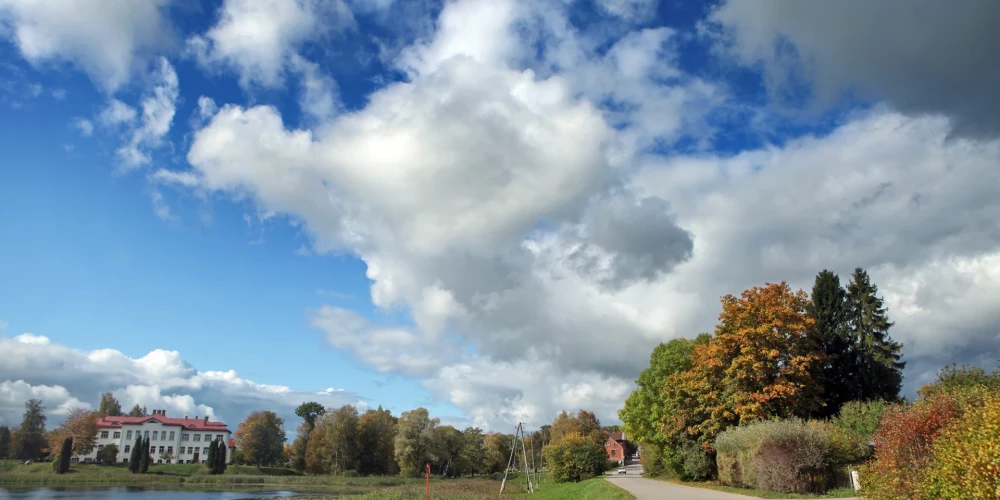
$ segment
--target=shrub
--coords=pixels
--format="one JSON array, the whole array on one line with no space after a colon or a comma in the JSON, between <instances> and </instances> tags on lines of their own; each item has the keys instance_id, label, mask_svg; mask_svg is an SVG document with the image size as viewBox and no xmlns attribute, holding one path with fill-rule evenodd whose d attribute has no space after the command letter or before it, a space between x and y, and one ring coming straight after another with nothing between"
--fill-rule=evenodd
<instances>
[{"instance_id":1,"label":"shrub","mask_svg":"<svg viewBox=\"0 0 1000 500\"><path fill-rule=\"evenodd\" d=\"M963 416L955 421L934 443L932 461L925 473L918 492L925 498L948 498L993 499L1000 498L1000 394L983 394L980 404L967 408Z\"/></svg>"},{"instance_id":2,"label":"shrub","mask_svg":"<svg viewBox=\"0 0 1000 500\"><path fill-rule=\"evenodd\" d=\"M719 479L723 484L789 493L805 493L825 490L829 482L831 461L827 424L790 419L754 423L723 431L715 441Z\"/></svg>"},{"instance_id":3,"label":"shrub","mask_svg":"<svg viewBox=\"0 0 1000 500\"><path fill-rule=\"evenodd\" d=\"M873 500L900 500L913 498L913 494L922 480L925 470L930 463L933 442L959 414L960 408L956 398L946 393L917 401L910 406L889 408L886 412L880 428L873 437L875 444L875 459L861 470L862 489L866 498Z\"/></svg>"},{"instance_id":4,"label":"shrub","mask_svg":"<svg viewBox=\"0 0 1000 500\"><path fill-rule=\"evenodd\" d=\"M667 475L668 471L665 463L665 459L664 455L665 451L663 446L658 444L647 443L642 445L641 460L644 472L647 476L656 477Z\"/></svg>"},{"instance_id":5,"label":"shrub","mask_svg":"<svg viewBox=\"0 0 1000 500\"><path fill-rule=\"evenodd\" d=\"M547 446L544 451L545 458L555 482L575 482L602 474L604 472L607 461L607 456L604 448L592 440L574 433L567 436L557 444Z\"/></svg>"},{"instance_id":6,"label":"shrub","mask_svg":"<svg viewBox=\"0 0 1000 500\"><path fill-rule=\"evenodd\" d=\"M113 464L117 462L119 451L117 445L113 444L109 444L98 451L97 458L102 462L108 464Z\"/></svg>"},{"instance_id":7,"label":"shrub","mask_svg":"<svg viewBox=\"0 0 1000 500\"><path fill-rule=\"evenodd\" d=\"M675 451L676 460L675 471L680 478L687 481L701 481L706 480L714 475L715 462L711 456L707 453L701 444L695 441L685 441L680 444Z\"/></svg>"},{"instance_id":8,"label":"shrub","mask_svg":"<svg viewBox=\"0 0 1000 500\"><path fill-rule=\"evenodd\" d=\"M890 405L882 400L866 402L853 401L845 404L841 409L838 415L831 420L832 427L829 434L833 462L844 464L854 464L861 463L872 457L873 447L869 444L880 426L883 416Z\"/></svg>"}]
</instances>

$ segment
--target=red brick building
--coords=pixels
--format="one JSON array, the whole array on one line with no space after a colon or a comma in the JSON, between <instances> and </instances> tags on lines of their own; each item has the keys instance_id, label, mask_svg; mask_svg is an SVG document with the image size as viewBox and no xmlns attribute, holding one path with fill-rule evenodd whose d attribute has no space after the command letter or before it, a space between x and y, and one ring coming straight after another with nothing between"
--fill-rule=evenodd
<instances>
[{"instance_id":1,"label":"red brick building","mask_svg":"<svg viewBox=\"0 0 1000 500\"><path fill-rule=\"evenodd\" d=\"M606 452L610 461L619 462L623 464L630 458L630 454L633 447L626 439L624 432L612 432L609 436L605 446Z\"/></svg>"}]
</instances>

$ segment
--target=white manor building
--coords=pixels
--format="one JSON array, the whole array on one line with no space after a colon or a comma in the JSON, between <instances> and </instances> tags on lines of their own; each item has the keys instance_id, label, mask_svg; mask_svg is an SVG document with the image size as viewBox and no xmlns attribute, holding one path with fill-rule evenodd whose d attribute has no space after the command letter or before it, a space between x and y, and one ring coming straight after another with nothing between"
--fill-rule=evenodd
<instances>
[{"instance_id":1,"label":"white manor building","mask_svg":"<svg viewBox=\"0 0 1000 500\"><path fill-rule=\"evenodd\" d=\"M203 463L207 461L209 444L212 440L227 443L227 462L231 463L234 449L231 433L224 422L209 421L208 417L180 418L171 418L166 416L165 410L153 410L153 414L145 417L102 417L97 420L98 432L97 444L91 454L72 456L72 462L96 462L98 450L113 443L119 450L117 462L128 462L137 436L149 438L151 463Z\"/></svg>"}]
</instances>

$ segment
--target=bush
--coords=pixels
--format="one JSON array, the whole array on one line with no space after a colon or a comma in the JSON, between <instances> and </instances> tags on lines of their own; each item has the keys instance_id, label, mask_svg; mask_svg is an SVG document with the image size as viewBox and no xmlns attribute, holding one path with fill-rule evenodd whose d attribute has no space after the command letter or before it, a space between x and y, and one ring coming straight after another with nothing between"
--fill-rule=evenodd
<instances>
[{"instance_id":1,"label":"bush","mask_svg":"<svg viewBox=\"0 0 1000 500\"><path fill-rule=\"evenodd\" d=\"M571 434L555 445L550 445L545 448L544 455L552 476L556 482L575 482L602 474L604 472L607 461L607 456L604 448L592 440L576 434Z\"/></svg>"},{"instance_id":2,"label":"bush","mask_svg":"<svg viewBox=\"0 0 1000 500\"><path fill-rule=\"evenodd\" d=\"M643 468L644 474L650 477L658 477L666 475L668 471L664 459L664 446L657 444L645 443L642 445L641 462Z\"/></svg>"},{"instance_id":3,"label":"bush","mask_svg":"<svg viewBox=\"0 0 1000 500\"><path fill-rule=\"evenodd\" d=\"M831 420L832 427L829 434L833 461L842 464L857 464L865 462L872 456L874 448L869 444L880 426L883 416L890 405L883 401L878 400L869 402L852 401L845 404L841 409L838 415Z\"/></svg>"},{"instance_id":4,"label":"bush","mask_svg":"<svg viewBox=\"0 0 1000 500\"><path fill-rule=\"evenodd\" d=\"M932 461L925 473L918 492L925 498L950 498L993 499L1000 498L1000 394L983 394L981 403L968 408L962 417L958 419L934 442Z\"/></svg>"},{"instance_id":5,"label":"bush","mask_svg":"<svg viewBox=\"0 0 1000 500\"><path fill-rule=\"evenodd\" d=\"M873 437L875 444L875 459L861 470L860 477L865 497L872 500L900 500L912 498L923 478L925 471L931 460L933 442L959 414L960 406L956 398L947 394L940 394L929 398L920 400L910 406L889 408L886 412L880 428Z\"/></svg>"},{"instance_id":6,"label":"bush","mask_svg":"<svg viewBox=\"0 0 1000 500\"><path fill-rule=\"evenodd\" d=\"M112 464L116 463L119 452L117 445L113 444L109 444L98 451L97 456L98 460L106 464Z\"/></svg>"},{"instance_id":7,"label":"bush","mask_svg":"<svg viewBox=\"0 0 1000 500\"><path fill-rule=\"evenodd\" d=\"M822 492L828 487L830 480L831 453L828 424L790 419L759 422L730 429L720 434L715 442L717 465L720 482L727 485L754 488L789 493Z\"/></svg>"},{"instance_id":8,"label":"bush","mask_svg":"<svg viewBox=\"0 0 1000 500\"><path fill-rule=\"evenodd\" d=\"M715 462L710 454L706 452L703 446L699 443L695 441L685 441L678 446L674 452L676 459L675 471L680 478L686 481L704 481L714 476Z\"/></svg>"}]
</instances>

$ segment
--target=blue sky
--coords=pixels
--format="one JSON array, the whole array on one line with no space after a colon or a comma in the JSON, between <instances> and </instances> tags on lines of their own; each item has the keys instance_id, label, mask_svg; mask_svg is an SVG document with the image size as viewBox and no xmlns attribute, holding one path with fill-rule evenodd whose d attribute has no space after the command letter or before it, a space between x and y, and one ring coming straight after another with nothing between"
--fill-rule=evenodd
<instances>
[{"instance_id":1,"label":"blue sky","mask_svg":"<svg viewBox=\"0 0 1000 500\"><path fill-rule=\"evenodd\" d=\"M996 185L987 179L998 147L995 55L980 48L997 36L975 19L996 19L997 7L984 2L960 14L934 4L902 21L908 2L848 2L842 7L769 4L749 14L744 3L636 0L396 2L229 0L207 3L161 0L132 9L128 1L76 0L63 5L0 0L0 235L0 320L7 324L0 341L20 359L0 361L0 423L17 420L24 399L41 396L57 416L113 390L122 401L239 421L251 410L268 407L289 418L297 403L384 405L398 413L421 405L455 425L507 426L519 420L541 424L563 409L590 408L611 423L655 343L712 329L721 295L779 279L805 289L823 267L846 276L856 265L868 268L885 296L908 354L908 391L950 361L990 362L981 354L996 348L996 309L976 298L1000 289Z\"/></svg>"}]
</instances>

